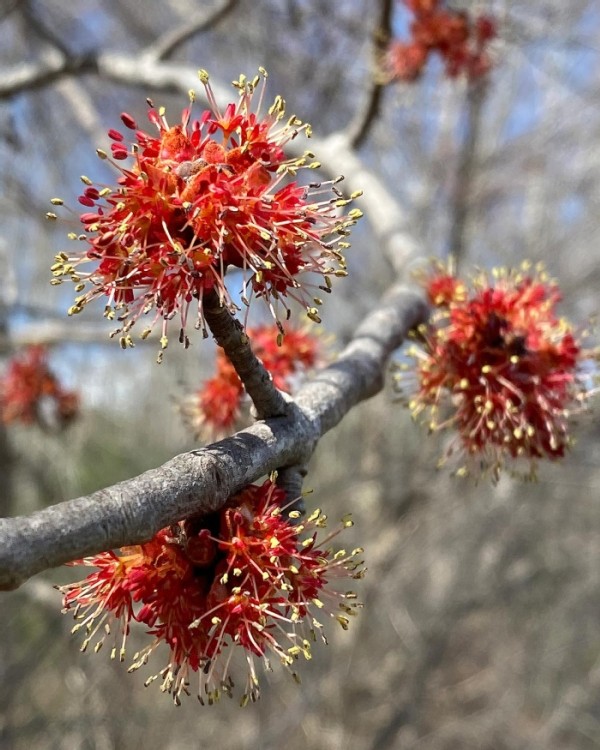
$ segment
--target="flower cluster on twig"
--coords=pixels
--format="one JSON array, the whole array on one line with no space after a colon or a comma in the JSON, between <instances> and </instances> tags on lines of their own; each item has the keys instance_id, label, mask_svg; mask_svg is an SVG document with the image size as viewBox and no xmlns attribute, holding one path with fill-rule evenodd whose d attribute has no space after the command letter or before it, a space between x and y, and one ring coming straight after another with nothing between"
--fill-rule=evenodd
<instances>
[{"instance_id":1,"label":"flower cluster on twig","mask_svg":"<svg viewBox=\"0 0 600 750\"><path fill-rule=\"evenodd\" d=\"M282 330L280 319L290 316L289 298L303 304L310 318L318 322L322 293L331 291L330 277L346 275L343 253L349 229L361 215L359 209L341 212L356 196L345 199L335 185L338 180L301 185L296 178L300 169L316 170L320 165L309 150L298 158L287 158L284 145L302 133L310 136L310 127L295 116L286 116L284 99L277 97L266 113L262 113L264 89L258 76L251 80L242 75L235 83L240 98L222 111L215 99L205 70L199 73L211 108L193 120L190 106L184 110L179 124L169 125L163 108L157 108L150 102L149 118L159 133L155 136L140 130L131 115L122 114L122 123L135 134L131 145L120 130L110 130L112 158L100 149L97 154L119 169L118 187L96 186L87 176L82 178L86 187L78 202L91 210L81 216L84 233L72 232L70 238L88 245L84 253L58 253L53 269L54 284L70 277L79 295L68 312L76 314L95 298L106 298L105 317L119 321L115 333L123 347L134 346L130 331L140 316L149 321L140 336L146 337L159 318L162 322L161 348L166 348L168 321L179 316L179 341L188 347L187 321L191 310L197 327L204 329L202 302L207 292L215 290L222 304L234 310L236 304L224 280L228 268L241 268L244 278L239 298L248 306L253 296L264 299ZM90 272L81 267L89 262L94 266ZM54 205L62 205L62 199L53 199Z\"/></svg>"}]
</instances>

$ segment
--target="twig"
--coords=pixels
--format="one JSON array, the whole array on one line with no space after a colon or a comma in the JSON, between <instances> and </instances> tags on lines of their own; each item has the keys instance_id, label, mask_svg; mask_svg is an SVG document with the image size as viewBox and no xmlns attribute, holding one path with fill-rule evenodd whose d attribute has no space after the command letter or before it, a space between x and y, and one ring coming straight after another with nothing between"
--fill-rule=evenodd
<instances>
[{"instance_id":1,"label":"twig","mask_svg":"<svg viewBox=\"0 0 600 750\"><path fill-rule=\"evenodd\" d=\"M381 390L387 360L409 330L426 318L427 308L420 296L405 286L395 286L385 297L381 305L363 321L353 338L336 362L323 369L300 389L286 416L259 422L229 438L202 449L179 455L160 467L87 496L55 505L28 516L0 519L0 589L14 589L35 573L90 554L147 540L160 529L185 517L217 510L233 494L253 481L277 468L303 464L320 437L335 426L352 407Z\"/></svg>"},{"instance_id":2,"label":"twig","mask_svg":"<svg viewBox=\"0 0 600 750\"><path fill-rule=\"evenodd\" d=\"M287 403L281 392L274 386L270 374L252 350L250 341L241 324L219 300L217 294L213 292L205 297L203 308L204 317L218 345L223 348L227 356L234 367L253 403L257 418L263 419L285 415L287 411Z\"/></svg>"},{"instance_id":3,"label":"twig","mask_svg":"<svg viewBox=\"0 0 600 750\"><path fill-rule=\"evenodd\" d=\"M285 467L278 471L276 482L277 486L285 491L288 502L286 509L288 516L291 511L297 511L304 516L306 509L302 492L304 479L308 471L306 464L300 464L295 466Z\"/></svg>"},{"instance_id":4,"label":"twig","mask_svg":"<svg viewBox=\"0 0 600 750\"><path fill-rule=\"evenodd\" d=\"M393 0L381 0L379 20L373 35L372 50L372 67L367 94L363 105L357 112L348 129L347 138L353 148L359 148L366 138L380 110L384 87L377 73L379 69L382 55L391 36L391 23Z\"/></svg>"},{"instance_id":5,"label":"twig","mask_svg":"<svg viewBox=\"0 0 600 750\"><path fill-rule=\"evenodd\" d=\"M460 151L453 193L451 211L451 225L449 241L449 252L454 259L457 273L466 249L466 230L481 127L481 114L487 90L486 82L485 80L469 84L467 93L466 124L466 132Z\"/></svg>"},{"instance_id":6,"label":"twig","mask_svg":"<svg viewBox=\"0 0 600 750\"><path fill-rule=\"evenodd\" d=\"M204 32L213 27L229 14L238 4L238 0L224 0L216 8L193 15L182 24L176 28L167 32L144 50L143 55L149 59L157 61L168 59L178 47L197 34Z\"/></svg>"}]
</instances>

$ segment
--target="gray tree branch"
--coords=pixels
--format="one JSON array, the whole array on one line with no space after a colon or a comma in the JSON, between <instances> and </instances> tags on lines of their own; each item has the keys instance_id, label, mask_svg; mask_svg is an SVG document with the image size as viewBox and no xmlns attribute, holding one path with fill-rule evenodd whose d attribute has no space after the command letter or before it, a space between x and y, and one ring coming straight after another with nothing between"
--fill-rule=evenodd
<instances>
[{"instance_id":1,"label":"gray tree branch","mask_svg":"<svg viewBox=\"0 0 600 750\"><path fill-rule=\"evenodd\" d=\"M382 57L392 34L391 29L393 6L393 0L381 0L379 11L379 17L373 34L372 49L372 67L363 105L358 109L348 128L348 139L354 148L359 148L365 141L380 110L384 87L379 72Z\"/></svg>"},{"instance_id":2,"label":"gray tree branch","mask_svg":"<svg viewBox=\"0 0 600 750\"><path fill-rule=\"evenodd\" d=\"M381 390L388 358L409 330L425 319L427 311L424 301L416 292L399 284L390 290L379 307L366 318L336 362L323 369L300 389L286 416L261 421L231 437L204 448L179 455L164 464L141 475L89 495L55 505L27 516L0 519L0 590L14 589L35 573L99 551L147 541L160 529L185 517L216 510L243 487L277 468L304 464L320 437L335 426L352 407Z\"/></svg>"}]
</instances>

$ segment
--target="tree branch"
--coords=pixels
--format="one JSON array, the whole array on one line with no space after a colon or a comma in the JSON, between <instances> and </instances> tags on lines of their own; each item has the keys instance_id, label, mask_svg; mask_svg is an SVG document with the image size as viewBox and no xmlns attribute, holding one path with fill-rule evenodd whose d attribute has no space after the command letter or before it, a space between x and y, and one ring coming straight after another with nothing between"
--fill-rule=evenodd
<instances>
[{"instance_id":1,"label":"tree branch","mask_svg":"<svg viewBox=\"0 0 600 750\"><path fill-rule=\"evenodd\" d=\"M378 73L382 55L384 53L391 35L391 23L393 4L393 0L381 0L379 19L378 23L373 34L372 51L372 69L367 94L363 105L357 112L353 121L349 126L347 135L349 143L355 148L359 148L366 138L380 110L384 87L381 82Z\"/></svg>"},{"instance_id":2,"label":"tree branch","mask_svg":"<svg viewBox=\"0 0 600 750\"><path fill-rule=\"evenodd\" d=\"M379 307L365 319L337 361L322 370L301 388L287 415L259 422L231 437L207 447L177 456L159 468L89 495L55 505L28 516L0 519L0 589L13 589L35 573L78 558L108 549L146 541L160 529L185 517L217 510L232 495L248 484L276 468L303 464L321 436L334 427L352 407L381 390L387 360L409 330L426 318L427 308L421 296L407 287L399 285L390 290Z\"/></svg>"},{"instance_id":3,"label":"tree branch","mask_svg":"<svg viewBox=\"0 0 600 750\"><path fill-rule=\"evenodd\" d=\"M238 0L225 0L209 11L204 11L196 14L187 19L181 26L167 32L152 44L144 50L144 56L155 61L166 60L181 45L197 34L204 32L215 26L233 10L238 3Z\"/></svg>"},{"instance_id":4,"label":"tree branch","mask_svg":"<svg viewBox=\"0 0 600 750\"><path fill-rule=\"evenodd\" d=\"M0 100L12 97L26 91L34 91L49 85L65 77L83 73L96 72L98 62L96 56L92 54L81 57L67 59L59 53L52 51L42 56L39 61L23 63L5 71L0 77Z\"/></svg>"},{"instance_id":5,"label":"tree branch","mask_svg":"<svg viewBox=\"0 0 600 750\"><path fill-rule=\"evenodd\" d=\"M41 39L49 44L53 48L59 52L66 60L72 56L70 51L58 36L41 21L32 8L29 0L25 0L21 5L19 9L21 12L24 20L30 29Z\"/></svg>"},{"instance_id":6,"label":"tree branch","mask_svg":"<svg viewBox=\"0 0 600 750\"><path fill-rule=\"evenodd\" d=\"M451 213L452 218L449 241L449 253L454 257L457 272L466 250L466 231L481 128L482 110L487 90L487 82L483 80L469 84L467 95L466 118L466 131L460 150L452 198Z\"/></svg>"},{"instance_id":7,"label":"tree branch","mask_svg":"<svg viewBox=\"0 0 600 750\"><path fill-rule=\"evenodd\" d=\"M235 319L226 307L221 304L216 293L205 296L203 307L204 318L218 345L222 347L237 373L253 403L258 420L285 415L287 411L287 403L282 393L274 386L271 376L262 363L252 351L251 344L240 322Z\"/></svg>"}]
</instances>

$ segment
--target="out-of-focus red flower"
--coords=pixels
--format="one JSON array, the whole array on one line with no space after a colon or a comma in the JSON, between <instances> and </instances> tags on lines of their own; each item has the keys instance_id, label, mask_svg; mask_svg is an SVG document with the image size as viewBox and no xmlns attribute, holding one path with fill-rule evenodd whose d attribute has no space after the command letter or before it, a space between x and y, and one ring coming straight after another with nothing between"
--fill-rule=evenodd
<instances>
[{"instance_id":1,"label":"out-of-focus red flower","mask_svg":"<svg viewBox=\"0 0 600 750\"><path fill-rule=\"evenodd\" d=\"M37 423L42 426L53 426L64 427L77 416L79 409L79 398L77 393L63 389L54 373L50 369L45 348L41 346L28 346L11 360L4 375L0 379L0 417L5 424L20 422L27 424Z\"/></svg>"},{"instance_id":2,"label":"out-of-focus red flower","mask_svg":"<svg viewBox=\"0 0 600 750\"><path fill-rule=\"evenodd\" d=\"M200 389L182 400L179 411L197 439L201 434L214 438L223 437L234 428L239 418L245 391L241 382L223 350L218 348L216 359L216 375L205 381ZM295 379L318 364L321 357L321 338L304 329L288 326L284 337L275 324L248 328L247 333L254 352L271 375L276 388L287 393L291 392Z\"/></svg>"},{"instance_id":3,"label":"out-of-focus red flower","mask_svg":"<svg viewBox=\"0 0 600 750\"><path fill-rule=\"evenodd\" d=\"M416 418L424 415L431 431L453 428L458 435L447 455L459 447L467 462L460 472L472 471L477 464L496 478L504 464L524 458L532 476L537 459L559 459L570 444L569 414L579 408L586 391L580 376L580 365L587 355L570 326L555 313L560 297L559 287L540 269L533 271L528 263L518 271L494 270L492 277L482 273L462 285L466 293L448 295L434 313L429 324L418 331L422 346L410 349L416 365L416 390L409 404ZM431 276L426 284L429 289L436 288L436 280ZM438 281L447 289L447 279L444 272Z\"/></svg>"},{"instance_id":4,"label":"out-of-focus red flower","mask_svg":"<svg viewBox=\"0 0 600 750\"><path fill-rule=\"evenodd\" d=\"M305 329L288 327L285 336L281 337L275 325L264 325L249 330L248 334L255 354L261 359L265 367L270 373L277 388L285 392L291 391L293 377L317 366L322 354L321 349L322 342L319 337Z\"/></svg>"},{"instance_id":5,"label":"out-of-focus red flower","mask_svg":"<svg viewBox=\"0 0 600 750\"><path fill-rule=\"evenodd\" d=\"M320 542L316 533L326 525L326 517L317 510L305 522L295 525L282 512L285 493L268 480L264 485L247 487L219 512L160 531L150 542L78 561L72 565L93 566L97 569L81 581L61 587L64 612L72 610L77 623L73 631L84 631L83 651L92 643L96 652L111 634L114 640L110 657L125 660L126 640L133 620L143 624L152 641L133 657L132 672L146 663L157 648L165 643L169 650L167 666L145 681L147 685L160 676L163 689L179 704L182 693L188 694L193 672L198 678L197 693L201 703L215 703L222 694L232 695L234 685L229 664L237 646L245 652L247 668L241 704L260 697L255 661L260 658L268 669L270 655L276 658L296 676L293 667L298 657L311 658L311 644L318 634L325 642L320 617L333 617L345 630L358 605L354 593L336 588L335 581L362 578L362 563L357 559L363 550L333 552L328 543L344 528L353 524L348 517Z\"/></svg>"},{"instance_id":6,"label":"out-of-focus red flower","mask_svg":"<svg viewBox=\"0 0 600 750\"><path fill-rule=\"evenodd\" d=\"M244 392L243 386L233 366L219 348L216 359L216 374L211 378L207 379L199 390L184 397L179 404L179 410L185 423L192 431L196 440L202 435L216 439L226 435L232 431L239 419Z\"/></svg>"},{"instance_id":7,"label":"out-of-focus red flower","mask_svg":"<svg viewBox=\"0 0 600 750\"><path fill-rule=\"evenodd\" d=\"M415 15L410 25L410 41L404 42L394 39L390 42L383 61L383 75L389 81L397 80L411 82L419 78L431 53L437 52L444 61L447 75L453 77L464 74L471 80L483 77L491 68L491 61L486 47L496 35L496 23L490 15L484 15L473 18L470 13L444 8L440 0L403 0L404 5Z\"/></svg>"},{"instance_id":8,"label":"out-of-focus red flower","mask_svg":"<svg viewBox=\"0 0 600 750\"><path fill-rule=\"evenodd\" d=\"M454 302L460 302L465 300L468 292L467 285L454 274L452 261L444 263L434 258L429 266L416 274L416 279L424 289L429 303L435 307L448 307Z\"/></svg>"},{"instance_id":9,"label":"out-of-focus red flower","mask_svg":"<svg viewBox=\"0 0 600 750\"><path fill-rule=\"evenodd\" d=\"M202 302L204 294L215 289L223 305L233 304L224 279L229 266L244 270L243 298L263 297L276 317L278 306L288 312L288 298L302 303L312 318L318 320L318 289L329 291L329 283L313 289L304 279L305 274L316 273L328 280L331 275L346 275L341 251L348 246L346 235L361 213L355 208L343 217L339 210L352 201L343 198L333 182L302 185L295 179L299 170L319 167L310 151L297 158L286 158L285 145L303 131L309 136L311 128L294 116L286 117L284 100L278 96L266 113L260 112L264 93L261 88L256 110L252 112L260 78L249 81L244 75L234 84L239 91L239 100L220 111L204 70L199 72L211 107L193 121L190 108L184 109L180 124L169 126L162 108L149 110L149 118L159 131L157 137L138 129L131 115L122 114L123 124L135 133L130 147L121 131L111 130L113 164L121 171L117 188L94 186L88 178L82 178L87 187L78 202L90 210L82 215L83 235L71 234L72 239L85 239L88 248L84 255L60 253L53 268L55 284L70 276L80 293L89 285L91 289L77 297L69 313L77 313L97 297L106 297L106 317L118 319L121 346L133 345L129 331L139 317L149 317L143 338L159 318L163 326L162 347L167 346L166 323L177 315L180 320L180 342L189 345L186 332L188 313L203 327ZM80 266L86 261L94 264L93 270L85 273ZM134 161L125 167L120 164L130 158Z\"/></svg>"},{"instance_id":10,"label":"out-of-focus red flower","mask_svg":"<svg viewBox=\"0 0 600 750\"><path fill-rule=\"evenodd\" d=\"M383 65L386 77L390 80L399 80L407 82L411 82L419 78L422 72L428 57L428 48L419 42L411 42L407 43L396 40L392 40L387 49Z\"/></svg>"}]
</instances>

